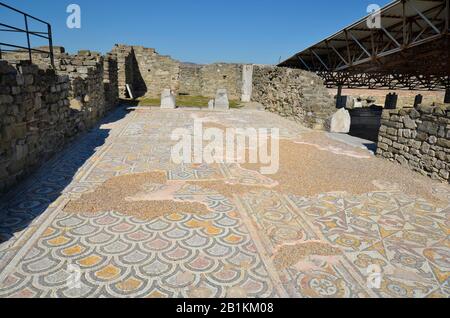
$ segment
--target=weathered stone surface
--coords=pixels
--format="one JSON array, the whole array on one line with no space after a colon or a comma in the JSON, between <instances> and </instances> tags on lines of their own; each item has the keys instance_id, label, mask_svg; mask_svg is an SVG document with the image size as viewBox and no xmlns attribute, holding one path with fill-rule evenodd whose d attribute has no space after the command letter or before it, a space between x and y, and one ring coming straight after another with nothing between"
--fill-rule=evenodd
<instances>
[{"instance_id":1,"label":"weathered stone surface","mask_svg":"<svg viewBox=\"0 0 450 318\"><path fill-rule=\"evenodd\" d=\"M113 48L111 54L116 57L118 65L118 86L120 97L126 97L126 84L131 84L136 92L137 96L145 96L153 98L159 97L160 92L165 88L169 88L176 93L194 96L203 96L214 98L218 88L226 88L231 99L239 100L243 93L243 64L218 63L207 65L201 65L189 63L182 63L167 56L163 56L157 53L155 49L138 46L131 46L119 44Z\"/></svg>"},{"instance_id":2,"label":"weathered stone surface","mask_svg":"<svg viewBox=\"0 0 450 318\"><path fill-rule=\"evenodd\" d=\"M214 109L217 110L229 110L230 107L228 97L227 90L225 89L219 89L218 91L217 89L216 97L214 103Z\"/></svg>"},{"instance_id":3,"label":"weathered stone surface","mask_svg":"<svg viewBox=\"0 0 450 318\"><path fill-rule=\"evenodd\" d=\"M434 179L449 182L450 168L450 133L450 126L446 124L449 110L444 107L421 105L415 109L389 110L384 111L378 146L377 155L384 158L395 161L416 171L424 175L427 175Z\"/></svg>"},{"instance_id":4,"label":"weathered stone surface","mask_svg":"<svg viewBox=\"0 0 450 318\"><path fill-rule=\"evenodd\" d=\"M253 65L243 65L243 73L242 78L243 76L242 90L242 94L241 101L244 102L249 102L251 101L253 86Z\"/></svg>"},{"instance_id":5,"label":"weathered stone surface","mask_svg":"<svg viewBox=\"0 0 450 318\"><path fill-rule=\"evenodd\" d=\"M416 129L417 127L416 122L409 117L410 116L405 116L403 119L403 121L405 128L410 129Z\"/></svg>"},{"instance_id":6,"label":"weathered stone surface","mask_svg":"<svg viewBox=\"0 0 450 318\"><path fill-rule=\"evenodd\" d=\"M112 56L103 57L93 52L74 55L65 54L63 49L55 50L55 70L49 68L50 63L48 54L33 54L33 65L27 61L19 62L28 59L27 54L22 52L4 54L2 58L11 62L1 61L0 66L0 78L11 77L8 81L0 80L0 109L8 111L9 116L0 116L1 135L0 140L0 171L6 172L5 176L0 176L0 192L5 191L57 152L76 135L95 125L104 116L105 112L118 104L118 97L117 64ZM7 92L7 97L3 98L3 92Z\"/></svg>"},{"instance_id":7,"label":"weathered stone surface","mask_svg":"<svg viewBox=\"0 0 450 318\"><path fill-rule=\"evenodd\" d=\"M78 97L79 98L74 98L70 100L70 108L75 109L73 110L81 111L83 107L83 103L81 99Z\"/></svg>"},{"instance_id":8,"label":"weathered stone surface","mask_svg":"<svg viewBox=\"0 0 450 318\"><path fill-rule=\"evenodd\" d=\"M175 109L176 107L176 98L172 91L169 89L164 89L161 95L161 108L164 109Z\"/></svg>"},{"instance_id":9,"label":"weathered stone surface","mask_svg":"<svg viewBox=\"0 0 450 318\"><path fill-rule=\"evenodd\" d=\"M210 100L208 104L208 109L210 110L214 110L214 104L215 104L214 100Z\"/></svg>"},{"instance_id":10,"label":"weathered stone surface","mask_svg":"<svg viewBox=\"0 0 450 318\"><path fill-rule=\"evenodd\" d=\"M329 130L331 118L336 110L335 101L323 84L323 81L315 74L310 72L280 67L255 65L253 73L253 87L252 100L263 105L267 110L301 123L310 128L316 129Z\"/></svg>"},{"instance_id":11,"label":"weathered stone surface","mask_svg":"<svg viewBox=\"0 0 450 318\"><path fill-rule=\"evenodd\" d=\"M332 115L330 132L335 133L348 133L350 132L351 122L351 117L349 111L345 109L340 109L333 116Z\"/></svg>"}]
</instances>

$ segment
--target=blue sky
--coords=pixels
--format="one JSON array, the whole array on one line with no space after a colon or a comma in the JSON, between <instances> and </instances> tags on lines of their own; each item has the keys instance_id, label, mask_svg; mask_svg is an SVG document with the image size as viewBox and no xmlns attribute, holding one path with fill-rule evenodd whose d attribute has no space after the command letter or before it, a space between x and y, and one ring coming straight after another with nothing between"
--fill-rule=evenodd
<instances>
[{"instance_id":1,"label":"blue sky","mask_svg":"<svg viewBox=\"0 0 450 318\"><path fill-rule=\"evenodd\" d=\"M374 3L385 5L391 0L214 0L35 0L1 0L4 2L52 23L55 45L64 46L70 53L82 49L89 49L107 53L115 43L133 44L156 48L159 53L170 55L179 60L200 63L225 62L237 62L273 64L314 43L365 16L367 5ZM82 16L82 29L69 29L66 25L67 14L66 9L71 2L80 5ZM0 9L0 22L6 21L17 26L23 27L23 17L9 15ZM22 45L26 43L24 38L13 40ZM8 40L4 33L0 33L0 40ZM42 45L42 42L34 40L32 45Z\"/></svg>"}]
</instances>

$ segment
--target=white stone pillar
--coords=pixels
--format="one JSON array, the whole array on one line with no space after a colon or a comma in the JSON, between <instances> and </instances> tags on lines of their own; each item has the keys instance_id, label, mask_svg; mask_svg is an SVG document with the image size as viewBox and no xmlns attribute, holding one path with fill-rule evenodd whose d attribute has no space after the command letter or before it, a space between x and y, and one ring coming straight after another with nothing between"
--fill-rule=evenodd
<instances>
[{"instance_id":1,"label":"white stone pillar","mask_svg":"<svg viewBox=\"0 0 450 318\"><path fill-rule=\"evenodd\" d=\"M216 95L214 106L214 109L217 110L229 110L229 102L228 98L227 91L226 89L218 89Z\"/></svg>"},{"instance_id":2,"label":"white stone pillar","mask_svg":"<svg viewBox=\"0 0 450 318\"><path fill-rule=\"evenodd\" d=\"M213 99L209 101L208 105L208 109L210 110L214 110L215 102Z\"/></svg>"},{"instance_id":3,"label":"white stone pillar","mask_svg":"<svg viewBox=\"0 0 450 318\"><path fill-rule=\"evenodd\" d=\"M164 90L161 95L161 109L175 109L176 107L176 100L175 96L170 89L164 89Z\"/></svg>"},{"instance_id":4,"label":"white stone pillar","mask_svg":"<svg viewBox=\"0 0 450 318\"><path fill-rule=\"evenodd\" d=\"M242 94L241 101L244 102L250 102L252 97L253 81L253 65L243 65L243 70L242 79L243 83L242 90Z\"/></svg>"}]
</instances>

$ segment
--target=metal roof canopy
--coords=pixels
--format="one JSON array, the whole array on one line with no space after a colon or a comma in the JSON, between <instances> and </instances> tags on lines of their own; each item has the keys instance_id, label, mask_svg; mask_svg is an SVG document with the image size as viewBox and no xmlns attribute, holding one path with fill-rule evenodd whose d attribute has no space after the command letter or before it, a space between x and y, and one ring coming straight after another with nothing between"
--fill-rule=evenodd
<instances>
[{"instance_id":1,"label":"metal roof canopy","mask_svg":"<svg viewBox=\"0 0 450 318\"><path fill-rule=\"evenodd\" d=\"M328 38L291 57L277 66L298 68L318 73L325 80L325 84L329 87L345 86L352 87L415 89L427 89L432 90L450 88L450 0L397 0L382 8L380 13L381 21L381 28L370 28L368 22L373 16L369 16L347 27Z\"/></svg>"}]
</instances>

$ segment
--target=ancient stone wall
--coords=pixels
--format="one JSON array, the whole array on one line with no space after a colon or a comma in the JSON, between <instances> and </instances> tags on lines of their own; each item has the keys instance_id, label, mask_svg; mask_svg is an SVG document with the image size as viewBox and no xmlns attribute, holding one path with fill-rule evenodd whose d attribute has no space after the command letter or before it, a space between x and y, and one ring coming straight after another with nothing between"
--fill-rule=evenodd
<instances>
[{"instance_id":1,"label":"ancient stone wall","mask_svg":"<svg viewBox=\"0 0 450 318\"><path fill-rule=\"evenodd\" d=\"M331 116L336 112L334 99L328 92L321 79L313 73L305 71L271 66L261 66L255 65L253 71L253 87L252 100L260 103L265 106L268 111L277 113L284 117L297 121L311 128L318 129L328 129Z\"/></svg>"},{"instance_id":2,"label":"ancient stone wall","mask_svg":"<svg viewBox=\"0 0 450 318\"><path fill-rule=\"evenodd\" d=\"M43 162L63 146L68 137L72 136L78 131L79 118L74 115L70 107L69 99L70 81L68 76L57 76L53 70L43 70L34 65L25 62L17 64L17 68L4 61L0 61L0 128L1 132L0 141L0 193L6 190L34 168Z\"/></svg>"},{"instance_id":3,"label":"ancient stone wall","mask_svg":"<svg viewBox=\"0 0 450 318\"><path fill-rule=\"evenodd\" d=\"M216 63L214 64L207 65L185 64L181 64L180 69L179 88L178 92L183 95L202 96L214 98L218 89L227 89L229 99L240 100L242 95L242 73L243 65L239 64L234 64Z\"/></svg>"},{"instance_id":4,"label":"ancient stone wall","mask_svg":"<svg viewBox=\"0 0 450 318\"><path fill-rule=\"evenodd\" d=\"M179 81L180 79L179 89L178 93L184 95L198 96L202 96L203 92L202 91L202 81L201 77L202 75L201 70L203 66L195 64L184 64L184 63L180 65L180 76Z\"/></svg>"},{"instance_id":5,"label":"ancient stone wall","mask_svg":"<svg viewBox=\"0 0 450 318\"><path fill-rule=\"evenodd\" d=\"M98 53L87 51L81 51L74 55L65 54L63 47L55 50L55 70L51 69L48 54L33 54L33 64L27 63L28 56L21 52L1 56L6 60L1 60L0 99L1 148L0 153L0 193L6 190L61 148L68 141L81 132L92 127L105 115L106 111L117 105L118 97L118 75L116 59L114 55L103 57Z\"/></svg>"},{"instance_id":6,"label":"ancient stone wall","mask_svg":"<svg viewBox=\"0 0 450 318\"><path fill-rule=\"evenodd\" d=\"M135 70L133 87L138 96L159 97L162 91L167 88L177 92L179 85L179 81L180 63L168 56L164 56L160 55L153 49L140 46L133 46L137 69Z\"/></svg>"},{"instance_id":7,"label":"ancient stone wall","mask_svg":"<svg viewBox=\"0 0 450 318\"><path fill-rule=\"evenodd\" d=\"M117 57L112 54L107 54L104 59L103 69L104 69L103 79L104 89L106 108L107 111L115 107L119 102L119 97L118 74L118 68Z\"/></svg>"},{"instance_id":8,"label":"ancient stone wall","mask_svg":"<svg viewBox=\"0 0 450 318\"><path fill-rule=\"evenodd\" d=\"M118 69L117 55L113 54L107 54L104 58L100 53L83 50L74 55L66 53L64 47L54 47L54 55L55 69L59 75L68 75L71 81L70 94L71 104L77 109L82 107L93 112L94 121L103 115L107 109L111 109L118 104L119 77L120 73ZM28 53L24 52L11 53L3 54L3 59L14 65L28 59ZM43 69L50 68L50 59L48 54L35 53L32 56L33 63ZM48 50L48 47L39 47L39 49Z\"/></svg>"},{"instance_id":9,"label":"ancient stone wall","mask_svg":"<svg viewBox=\"0 0 450 318\"><path fill-rule=\"evenodd\" d=\"M69 98L71 108L81 112L82 117L82 122L87 128L91 128L99 119L103 117L106 112L106 104L104 80L104 58L98 53L87 51L80 51L75 55L62 54L55 57L57 70L59 75L67 75L70 80Z\"/></svg>"},{"instance_id":10,"label":"ancient stone wall","mask_svg":"<svg viewBox=\"0 0 450 318\"><path fill-rule=\"evenodd\" d=\"M243 64L234 64L216 63L214 64L206 65L201 68L200 72L202 87L202 96L213 98L215 95L218 89L226 89L228 94L229 99L240 100L242 95L242 74Z\"/></svg>"},{"instance_id":11,"label":"ancient stone wall","mask_svg":"<svg viewBox=\"0 0 450 318\"><path fill-rule=\"evenodd\" d=\"M377 154L379 156L399 163L423 174L439 180L446 181L450 181L450 106L430 106L420 105L415 108L406 108L398 110L384 110L382 120L382 126L380 131Z\"/></svg>"},{"instance_id":12,"label":"ancient stone wall","mask_svg":"<svg viewBox=\"0 0 450 318\"><path fill-rule=\"evenodd\" d=\"M113 48L111 53L117 57L119 73L119 92L121 97L126 97L126 84L131 84L135 97L139 97L144 96L154 98L159 96L163 90L169 88L178 94L197 96L214 97L218 89L227 89L230 99L240 100L242 93L242 73L243 65L239 64L234 64L218 63L207 65L200 65L188 63L182 63L171 58L172 57L159 55L154 49L140 46L130 46L119 44Z\"/></svg>"}]
</instances>

